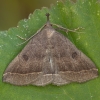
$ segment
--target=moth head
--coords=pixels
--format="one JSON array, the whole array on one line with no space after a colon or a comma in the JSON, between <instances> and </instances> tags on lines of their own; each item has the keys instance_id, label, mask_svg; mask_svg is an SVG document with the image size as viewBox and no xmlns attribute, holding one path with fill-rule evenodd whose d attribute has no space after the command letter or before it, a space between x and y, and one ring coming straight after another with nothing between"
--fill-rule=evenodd
<instances>
[{"instance_id":1,"label":"moth head","mask_svg":"<svg viewBox=\"0 0 100 100\"><path fill-rule=\"evenodd\" d=\"M53 25L51 24L49 18L50 14L48 13L46 13L47 19L46 27L47 25L49 27Z\"/></svg>"}]
</instances>

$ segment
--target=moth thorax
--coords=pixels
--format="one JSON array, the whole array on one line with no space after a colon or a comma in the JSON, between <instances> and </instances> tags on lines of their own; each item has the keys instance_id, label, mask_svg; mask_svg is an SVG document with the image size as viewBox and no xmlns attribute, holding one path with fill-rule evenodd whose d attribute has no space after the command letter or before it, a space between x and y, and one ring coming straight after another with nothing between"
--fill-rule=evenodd
<instances>
[{"instance_id":1,"label":"moth thorax","mask_svg":"<svg viewBox=\"0 0 100 100\"><path fill-rule=\"evenodd\" d=\"M47 37L50 38L52 37L55 31L54 30L50 30L48 31L47 32Z\"/></svg>"}]
</instances>

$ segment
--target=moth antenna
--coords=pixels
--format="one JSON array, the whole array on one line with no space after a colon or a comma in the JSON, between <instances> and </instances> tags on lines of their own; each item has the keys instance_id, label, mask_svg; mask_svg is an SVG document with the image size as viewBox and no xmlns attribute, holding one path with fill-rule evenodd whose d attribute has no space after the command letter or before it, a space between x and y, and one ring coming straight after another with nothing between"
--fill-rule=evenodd
<instances>
[{"instance_id":1,"label":"moth antenna","mask_svg":"<svg viewBox=\"0 0 100 100\"><path fill-rule=\"evenodd\" d=\"M48 22L49 20L49 18L50 14L48 13L46 13L47 19Z\"/></svg>"}]
</instances>

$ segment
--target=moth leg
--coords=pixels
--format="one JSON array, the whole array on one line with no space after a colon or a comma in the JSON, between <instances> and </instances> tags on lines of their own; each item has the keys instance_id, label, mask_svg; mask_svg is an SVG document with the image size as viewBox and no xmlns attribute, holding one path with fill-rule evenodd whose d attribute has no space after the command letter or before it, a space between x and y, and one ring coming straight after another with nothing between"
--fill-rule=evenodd
<instances>
[{"instance_id":1,"label":"moth leg","mask_svg":"<svg viewBox=\"0 0 100 100\"><path fill-rule=\"evenodd\" d=\"M27 42L31 39L44 28L46 24L44 25L33 35L27 39L25 39L17 35L17 37L18 37L25 40L25 41L17 45L17 46L20 45L21 45Z\"/></svg>"},{"instance_id":2,"label":"moth leg","mask_svg":"<svg viewBox=\"0 0 100 100\"><path fill-rule=\"evenodd\" d=\"M18 46L23 44L28 41L27 40L27 39L22 37L18 35L15 35L22 40L23 40L25 41L19 44L16 45Z\"/></svg>"},{"instance_id":3,"label":"moth leg","mask_svg":"<svg viewBox=\"0 0 100 100\"><path fill-rule=\"evenodd\" d=\"M16 35L17 37L23 40L27 40L27 39L22 37L18 35Z\"/></svg>"},{"instance_id":4,"label":"moth leg","mask_svg":"<svg viewBox=\"0 0 100 100\"><path fill-rule=\"evenodd\" d=\"M55 26L61 30L67 32L65 33L72 32L76 32L81 29L85 29L81 27L79 27L77 28L72 30L68 29L56 24L51 24L54 26ZM79 32L78 31L78 33L79 33Z\"/></svg>"}]
</instances>

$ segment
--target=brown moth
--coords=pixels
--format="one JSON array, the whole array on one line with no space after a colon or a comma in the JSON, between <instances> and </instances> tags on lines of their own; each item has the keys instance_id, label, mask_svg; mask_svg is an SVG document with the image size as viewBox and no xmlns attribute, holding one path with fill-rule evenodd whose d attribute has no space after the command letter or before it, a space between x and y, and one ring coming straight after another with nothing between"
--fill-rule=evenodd
<instances>
[{"instance_id":1,"label":"brown moth","mask_svg":"<svg viewBox=\"0 0 100 100\"><path fill-rule=\"evenodd\" d=\"M79 83L87 81L95 78L98 77L98 70L95 65L90 59L74 46L72 42L67 38L60 33L55 30L52 26L52 25L49 21L49 14L45 14L47 15L47 22L43 27L43 28L38 31L35 35L31 37L30 41L28 43L24 48L15 58L8 66L3 75L3 82L12 83L10 84L19 85L30 85L28 84L39 86L44 86L51 83L55 85L61 85L68 84L72 82L79 82Z\"/></svg>"}]
</instances>

